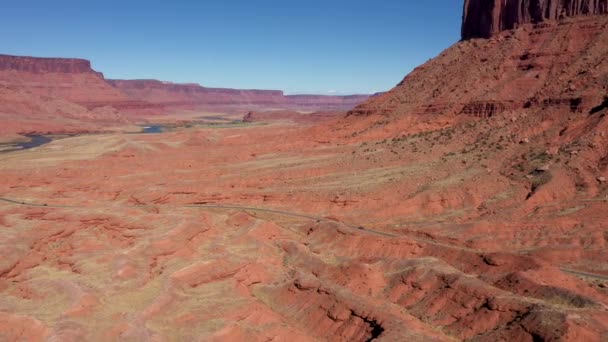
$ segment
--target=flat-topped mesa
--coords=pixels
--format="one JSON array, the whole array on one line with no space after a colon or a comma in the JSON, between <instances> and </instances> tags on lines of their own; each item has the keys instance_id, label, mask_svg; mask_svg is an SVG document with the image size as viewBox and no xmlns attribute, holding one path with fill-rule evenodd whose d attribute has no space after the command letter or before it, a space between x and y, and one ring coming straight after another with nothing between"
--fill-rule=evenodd
<instances>
[{"instance_id":1,"label":"flat-topped mesa","mask_svg":"<svg viewBox=\"0 0 608 342\"><path fill-rule=\"evenodd\" d=\"M133 99L172 106L179 105L234 105L265 106L277 109L328 110L340 109L348 110L368 99L369 95L330 96L316 95L285 95L281 90L238 89L205 87L195 83L176 83L145 79L143 80L107 80L111 85L127 94Z\"/></svg>"},{"instance_id":2,"label":"flat-topped mesa","mask_svg":"<svg viewBox=\"0 0 608 342\"><path fill-rule=\"evenodd\" d=\"M260 95L283 96L283 92L278 90L239 89L223 88L211 88L202 86L196 83L178 83L166 82L150 79L142 79L138 80L108 80L109 83L118 88L127 90L128 89L136 90L149 89L162 89L174 92L189 93L221 93L234 95L249 94Z\"/></svg>"},{"instance_id":3,"label":"flat-topped mesa","mask_svg":"<svg viewBox=\"0 0 608 342\"><path fill-rule=\"evenodd\" d=\"M275 90L241 89L219 88L208 88L195 83L186 83L184 84L145 79L143 80L107 80L111 85L127 94L135 99L153 103L176 104L185 104L189 103L194 104L230 105L251 104L271 104L282 103L284 99L283 91Z\"/></svg>"},{"instance_id":4,"label":"flat-topped mesa","mask_svg":"<svg viewBox=\"0 0 608 342\"><path fill-rule=\"evenodd\" d=\"M346 95L342 96L326 95L288 95L284 97L288 105L300 108L310 108L315 110L319 110L331 108L338 109L350 109L366 101L371 95Z\"/></svg>"},{"instance_id":5,"label":"flat-topped mesa","mask_svg":"<svg viewBox=\"0 0 608 342\"><path fill-rule=\"evenodd\" d=\"M6 55L0 55L0 71L15 71L35 73L69 73L73 74L78 73L97 73L92 69L90 61L82 59L60 58L44 58Z\"/></svg>"},{"instance_id":6,"label":"flat-topped mesa","mask_svg":"<svg viewBox=\"0 0 608 342\"><path fill-rule=\"evenodd\" d=\"M90 61L82 59L64 58L43 58L23 56L0 55L0 85L10 88L18 92L26 92L36 96L58 99L80 105L99 104L108 105L120 102L131 101L126 95L106 82L103 74L92 69Z\"/></svg>"},{"instance_id":7,"label":"flat-topped mesa","mask_svg":"<svg viewBox=\"0 0 608 342\"><path fill-rule=\"evenodd\" d=\"M465 0L464 7L462 29L462 39L466 40L474 38L488 38L499 32L516 28L520 25L530 23L536 23L559 20L567 17L580 16L601 15L608 14L608 0Z\"/></svg>"}]
</instances>

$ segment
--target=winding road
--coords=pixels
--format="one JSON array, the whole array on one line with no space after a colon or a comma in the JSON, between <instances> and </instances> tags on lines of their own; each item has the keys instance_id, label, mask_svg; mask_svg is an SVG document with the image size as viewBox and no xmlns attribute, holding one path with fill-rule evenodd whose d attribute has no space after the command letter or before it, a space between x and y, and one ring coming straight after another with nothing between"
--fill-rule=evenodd
<instances>
[{"instance_id":1,"label":"winding road","mask_svg":"<svg viewBox=\"0 0 608 342\"><path fill-rule=\"evenodd\" d=\"M226 204L228 205L210 204L186 204L184 205L173 205L170 207L205 209L212 209L235 210L249 211L276 214L293 217L309 219L319 222L330 222L339 224L348 228L366 232L372 234L387 237L400 237L397 235L391 234L366 228L362 226L357 226L349 224L333 219L322 217L318 217L299 213L273 209L245 206ZM86 206L62 205L57 205L32 203L23 201L0 197L0 201L3 202L15 205L50 208L69 208L86 209ZM139 208L162 207L164 205L143 205L129 205L128 208Z\"/></svg>"},{"instance_id":2,"label":"winding road","mask_svg":"<svg viewBox=\"0 0 608 342\"><path fill-rule=\"evenodd\" d=\"M399 235L392 234L374 230L359 226L349 224L333 219L286 211L274 209L235 205L205 204L186 204L179 206L171 206L174 207L200 209L239 210L275 214L313 220L319 222L329 222L336 223L353 230L365 232L374 235L393 238L399 238ZM14 205L49 208L71 208L86 209L86 206L58 205L31 203L19 200L0 197L0 201ZM604 275L596 274L559 267L562 272L576 276L590 278L604 281L608 281L608 276ZM143 208L158 207L163 205L130 205L129 208ZM437 242L432 242L424 240L423 242L444 245ZM446 245L446 247L456 247Z\"/></svg>"}]
</instances>

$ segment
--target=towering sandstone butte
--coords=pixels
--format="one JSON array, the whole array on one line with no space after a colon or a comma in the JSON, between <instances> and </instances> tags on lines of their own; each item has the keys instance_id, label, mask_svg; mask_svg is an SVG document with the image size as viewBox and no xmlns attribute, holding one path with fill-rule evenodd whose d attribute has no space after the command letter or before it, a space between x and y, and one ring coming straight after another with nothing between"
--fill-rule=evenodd
<instances>
[{"instance_id":1,"label":"towering sandstone butte","mask_svg":"<svg viewBox=\"0 0 608 342\"><path fill-rule=\"evenodd\" d=\"M598 15L608 13L608 0L465 0L462 33L462 40L474 38L488 38L501 31L515 28L522 24L531 23L538 23L546 21L553 21L568 17L584 15Z\"/></svg>"}]
</instances>

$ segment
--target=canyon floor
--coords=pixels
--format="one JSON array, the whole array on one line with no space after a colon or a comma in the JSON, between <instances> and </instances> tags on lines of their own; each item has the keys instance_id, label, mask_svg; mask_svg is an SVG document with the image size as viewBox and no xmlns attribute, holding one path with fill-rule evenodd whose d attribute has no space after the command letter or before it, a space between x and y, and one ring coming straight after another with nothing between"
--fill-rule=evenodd
<instances>
[{"instance_id":1,"label":"canyon floor","mask_svg":"<svg viewBox=\"0 0 608 342\"><path fill-rule=\"evenodd\" d=\"M497 118L383 139L358 139L351 125L333 124L301 126L280 124L182 128L158 134L96 134L62 138L37 148L0 154L0 250L0 340L115 341L247 340L340 341L569 340L587 341L608 339L608 237L606 233L608 190L604 181L591 179L585 191L570 185L566 170L557 166L548 180L546 163L575 165L586 154L563 151L548 156L534 141L523 143L504 140L505 126L516 127L512 120ZM511 166L511 157L528 153L527 164Z\"/></svg>"}]
</instances>

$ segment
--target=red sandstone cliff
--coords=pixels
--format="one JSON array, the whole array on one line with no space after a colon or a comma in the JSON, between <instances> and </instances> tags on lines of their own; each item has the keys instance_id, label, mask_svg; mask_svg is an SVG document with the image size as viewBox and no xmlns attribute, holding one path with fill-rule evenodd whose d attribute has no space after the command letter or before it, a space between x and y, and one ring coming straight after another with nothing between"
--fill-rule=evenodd
<instances>
[{"instance_id":1,"label":"red sandstone cliff","mask_svg":"<svg viewBox=\"0 0 608 342\"><path fill-rule=\"evenodd\" d=\"M102 74L93 70L89 61L80 59L23 57L4 55L0 55L0 120L2 124L0 128L0 135L19 133L75 132L94 131L110 126L128 122L127 118L108 105L113 105L132 102L129 97L106 82ZM107 107L94 109L92 107Z\"/></svg>"},{"instance_id":2,"label":"red sandstone cliff","mask_svg":"<svg viewBox=\"0 0 608 342\"><path fill-rule=\"evenodd\" d=\"M501 31L515 28L523 24L560 20L569 17L598 15L608 13L608 0L466 0L464 6L462 33L463 40L474 38L488 38Z\"/></svg>"},{"instance_id":3,"label":"red sandstone cliff","mask_svg":"<svg viewBox=\"0 0 608 342\"><path fill-rule=\"evenodd\" d=\"M57 98L79 104L98 103L107 103L130 101L129 97L106 82L102 74L93 70L89 61L79 59L22 57L18 56L0 55L0 85L22 91L28 92L38 96Z\"/></svg>"},{"instance_id":4,"label":"red sandstone cliff","mask_svg":"<svg viewBox=\"0 0 608 342\"><path fill-rule=\"evenodd\" d=\"M44 58L4 55L0 55L0 71L17 71L35 73L69 73L73 74L80 73L95 73L91 66L91 64L88 60L80 59L54 58ZM97 74L101 76L98 72Z\"/></svg>"},{"instance_id":5,"label":"red sandstone cliff","mask_svg":"<svg viewBox=\"0 0 608 342\"><path fill-rule=\"evenodd\" d=\"M276 121L298 123L300 124L305 123L312 124L338 118L344 115L344 111L324 111L309 113L305 113L289 110L275 110L277 111L249 112L243 117L243 122L251 123L256 122L278 122Z\"/></svg>"},{"instance_id":6,"label":"red sandstone cliff","mask_svg":"<svg viewBox=\"0 0 608 342\"><path fill-rule=\"evenodd\" d=\"M447 49L435 58L418 67L391 91L371 99L350 112L351 116L384 116L383 121L399 121L410 127L428 125L443 125L469 118L486 118L512 112L519 112L560 115L572 112L581 113L590 111L601 104L608 91L608 70L606 60L608 53L608 15L590 17L578 16L557 25L537 24L524 29L502 32L488 39L462 41ZM400 130L398 125L384 127L388 131Z\"/></svg>"},{"instance_id":7,"label":"red sandstone cliff","mask_svg":"<svg viewBox=\"0 0 608 342\"><path fill-rule=\"evenodd\" d=\"M471 1L466 2L463 30L465 39L444 51L437 57L417 68L392 90L368 101L351 112L349 116L324 131L352 144L360 142L359 158L373 161L374 167L382 167L382 151L401 164L416 167L429 164L427 180L418 182L408 176L405 183L417 190L410 198L394 186L395 205L411 213L428 210L441 203L457 203L458 209L468 213L478 212L480 221L487 223L488 216L496 214L496 221L487 225L485 230L464 229L450 217L445 227L450 240L458 229L468 244L478 234L495 244L506 244L518 239L511 227L528 225L544 216L541 211L550 206L563 208L592 199L603 202L607 193L608 149L608 15L586 15L605 12L604 2L578 1L528 1ZM495 314L483 314L483 319L452 319L445 328L453 330L456 322L464 322L462 333L455 339L481 341L544 341L548 340L577 341L605 341L608 324L607 317L597 318L598 325L574 331L570 322L552 320L545 312L520 328L515 328L520 318L484 327L478 322L489 322ZM532 14L524 11L513 18L497 9L496 4L524 4L538 4L550 20L559 5L570 17L555 22L525 18ZM415 275L415 288L424 288L421 292L434 294L430 301L411 299L420 312L440 312L450 315L448 307L437 310L439 303L452 301L456 296L440 294L421 284L421 277ZM571 264L584 267L601 263L585 257L586 247L578 249L574 245L554 240L543 246L557 249L555 257L572 253ZM558 229L568 219L555 211L555 223L539 225L544 234L580 235L575 228ZM513 290L523 284L516 276L522 268L492 285L528 297L530 290ZM596 217L601 228L606 221L605 210L598 207L581 218L580 225L593 226ZM489 190L495 195L504 191L522 191L511 198L513 204L490 207L497 197L480 195ZM605 236L601 236L597 260L606 260ZM546 272L536 278L542 282L555 278ZM529 235L521 239L527 244L539 246ZM516 24L530 23L516 29L498 32ZM474 176L454 177L461 169ZM584 318L585 322L595 321L596 312ZM442 326L443 315L434 326ZM513 224L518 214L522 223ZM397 218L396 211L384 211ZM466 39L481 36L489 39ZM503 240L499 234L508 231ZM560 280L558 287L566 287Z\"/></svg>"},{"instance_id":8,"label":"red sandstone cliff","mask_svg":"<svg viewBox=\"0 0 608 342\"><path fill-rule=\"evenodd\" d=\"M11 125L6 124L1 132L33 132L62 131L61 127L95 126L97 124L124 122L134 115L138 117L163 113L167 114L185 109L192 110L209 108L218 111L234 112L233 111L279 109L314 111L323 110L348 110L367 99L368 95L344 96L327 96L307 95L285 96L282 91L272 90L246 90L204 87L197 84L177 84L152 80L106 80L102 73L93 70L89 61L81 59L24 57L20 56L0 55L0 116Z\"/></svg>"}]
</instances>

